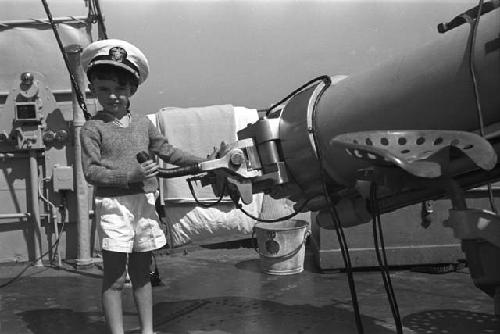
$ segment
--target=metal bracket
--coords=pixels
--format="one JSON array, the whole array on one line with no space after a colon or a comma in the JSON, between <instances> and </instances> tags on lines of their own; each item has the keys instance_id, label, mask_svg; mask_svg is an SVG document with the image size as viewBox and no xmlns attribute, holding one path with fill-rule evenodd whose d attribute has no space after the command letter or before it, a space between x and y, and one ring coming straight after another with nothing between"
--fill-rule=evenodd
<instances>
[{"instance_id":1,"label":"metal bracket","mask_svg":"<svg viewBox=\"0 0 500 334\"><path fill-rule=\"evenodd\" d=\"M459 210L455 209L449 209L449 219L443 222L444 226L452 228L454 232L454 236L459 239L483 239L500 248L500 217L494 213L486 210L478 209L463 209Z\"/></svg>"}]
</instances>

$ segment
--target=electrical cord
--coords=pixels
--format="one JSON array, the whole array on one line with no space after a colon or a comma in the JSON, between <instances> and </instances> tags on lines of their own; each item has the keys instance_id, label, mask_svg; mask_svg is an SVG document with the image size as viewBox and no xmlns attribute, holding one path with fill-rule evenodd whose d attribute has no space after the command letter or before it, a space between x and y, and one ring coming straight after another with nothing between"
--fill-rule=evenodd
<instances>
[{"instance_id":1,"label":"electrical cord","mask_svg":"<svg viewBox=\"0 0 500 334\"><path fill-rule=\"evenodd\" d=\"M328 203L329 212L333 222L334 222L338 240L340 247L346 273L351 296L351 301L353 308L356 326L358 334L363 334L364 330L362 322L353 274L353 270L346 238L339 217L327 188L327 176L323 161L319 139L316 133L316 106L317 102L323 93L331 84L331 79L327 76L322 76L312 80L303 86L304 87L313 82L320 80L324 82L325 86L318 96L312 108L312 121L313 125L311 129L312 136L317 152L316 150L320 170L322 189L324 195ZM300 88L297 92L301 90Z\"/></svg>"},{"instance_id":2,"label":"electrical cord","mask_svg":"<svg viewBox=\"0 0 500 334\"><path fill-rule=\"evenodd\" d=\"M477 17L470 22L471 28L469 42L469 69L472 82L474 95L476 106L477 118L478 122L479 130L481 137L485 137L484 129L484 125L478 82L475 66L475 55L474 51L476 42L478 28L481 16L484 0L479 0L478 9L478 13ZM491 183L488 183L487 186L489 202L491 210L495 213L499 213L494 200L493 192Z\"/></svg>"},{"instance_id":3,"label":"electrical cord","mask_svg":"<svg viewBox=\"0 0 500 334\"><path fill-rule=\"evenodd\" d=\"M240 204L238 199L231 196L230 197L233 203L242 213L254 220L261 222L272 223L287 220L292 218L301 212L305 208L308 203L312 198L307 199L298 209L294 210L291 214L274 219L263 219L255 216L251 214L243 208L242 204ZM197 197L193 186L192 185L192 181L197 179L196 177L187 179L189 189L192 196L196 204L202 207L207 208L214 206L221 202L222 199L227 188L227 183L224 183L223 188L219 197L216 201L208 203L200 201Z\"/></svg>"},{"instance_id":4,"label":"electrical cord","mask_svg":"<svg viewBox=\"0 0 500 334\"><path fill-rule=\"evenodd\" d=\"M197 197L193 186L192 185L192 181L197 180L199 179L195 177L193 178L188 178L186 181L188 182L188 186L190 190L190 192L196 204L202 207L207 208L214 206L218 204L223 200L224 194L226 190L226 183L224 183L223 188L220 195L216 201L212 202L201 202Z\"/></svg>"},{"instance_id":5,"label":"electrical cord","mask_svg":"<svg viewBox=\"0 0 500 334\"><path fill-rule=\"evenodd\" d=\"M322 76L319 76L309 81L293 91L284 98L277 102L267 109L266 114L266 118L267 116L268 118L272 111L273 110L284 103L297 94L302 91L309 86L318 81L329 82L330 82L330 77L325 75Z\"/></svg>"},{"instance_id":6,"label":"electrical cord","mask_svg":"<svg viewBox=\"0 0 500 334\"><path fill-rule=\"evenodd\" d=\"M40 178L40 179L38 183L38 190L39 196L46 204L50 206L53 217L54 216L57 209L56 205L46 198L43 193L42 188L41 186L44 181L48 181L51 179L49 178ZM56 236L56 241L59 237L59 231L58 231L55 226L54 231L54 232ZM57 246L54 253L57 253L58 257L59 262L60 260L59 249ZM49 260L52 264L53 259Z\"/></svg>"},{"instance_id":7,"label":"electrical cord","mask_svg":"<svg viewBox=\"0 0 500 334\"><path fill-rule=\"evenodd\" d=\"M4 288L13 283L20 278L25 271L32 266L39 260L41 259L52 251L58 246L60 238L61 233L60 232L59 236L51 247L44 253L37 258L32 261L21 270L16 276L12 278L8 281L0 285L0 289ZM63 232L65 223L64 221L61 230L61 232Z\"/></svg>"},{"instance_id":8,"label":"electrical cord","mask_svg":"<svg viewBox=\"0 0 500 334\"><path fill-rule=\"evenodd\" d=\"M396 329L398 334L403 334L401 318L400 316L396 298L392 285L384 242L379 209L377 199L377 186L375 182L372 182L370 186L370 210L372 214L372 220L374 244L376 255L383 281L389 303L395 322Z\"/></svg>"},{"instance_id":9,"label":"electrical cord","mask_svg":"<svg viewBox=\"0 0 500 334\"><path fill-rule=\"evenodd\" d=\"M244 210L242 206L238 201L234 201L235 206L243 213L249 217L257 221L267 223L273 223L291 219L292 218L299 214L313 198L314 197L311 197L301 204L301 206L293 212L289 214L278 218L272 219L265 219L254 216L245 210Z\"/></svg>"},{"instance_id":10,"label":"electrical cord","mask_svg":"<svg viewBox=\"0 0 500 334\"><path fill-rule=\"evenodd\" d=\"M61 235L64 230L65 226L65 221L63 221L62 225L61 230L58 235L52 246L44 253L35 259L31 261L15 276L6 282L0 285L0 289L6 287L11 284L13 283L21 277L25 271L51 252L58 247ZM42 200L47 201L48 201L42 194L42 193L39 186L39 195ZM49 201L50 205L54 205L54 204ZM41 179L42 181L45 179ZM39 184L40 186L40 181Z\"/></svg>"},{"instance_id":11,"label":"electrical cord","mask_svg":"<svg viewBox=\"0 0 500 334\"><path fill-rule=\"evenodd\" d=\"M88 111L83 95L78 85L69 65L69 61L64 51L64 47L54 22L50 9L46 0L41 0L45 10L48 19L50 23L67 69L69 73L72 86L76 94L78 103L84 114L86 120L90 119L91 115ZM21 277L24 272L48 254L58 247L60 239L61 233L59 233L53 245L44 253L32 261L14 277L5 283L1 284L0 288L3 288L11 284ZM38 189L39 197L54 208L54 204L47 199L40 190L40 184L45 179L42 179L39 183ZM102 21L102 16L98 4L95 5L98 12L98 16ZM64 231L65 223L64 221L61 230L61 232Z\"/></svg>"}]
</instances>

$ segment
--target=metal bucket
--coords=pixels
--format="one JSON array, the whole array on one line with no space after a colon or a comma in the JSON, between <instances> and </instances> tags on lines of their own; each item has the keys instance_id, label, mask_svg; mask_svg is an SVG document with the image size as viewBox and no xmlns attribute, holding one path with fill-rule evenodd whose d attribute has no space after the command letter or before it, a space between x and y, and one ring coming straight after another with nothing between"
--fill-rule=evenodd
<instances>
[{"instance_id":1,"label":"metal bucket","mask_svg":"<svg viewBox=\"0 0 500 334\"><path fill-rule=\"evenodd\" d=\"M253 229L253 238L257 240L255 248L260 257L260 266L263 273L276 275L286 275L299 273L303 271L303 267L305 254L305 243L310 232L307 228L308 222L301 220L290 220L274 223L256 223Z\"/></svg>"}]
</instances>

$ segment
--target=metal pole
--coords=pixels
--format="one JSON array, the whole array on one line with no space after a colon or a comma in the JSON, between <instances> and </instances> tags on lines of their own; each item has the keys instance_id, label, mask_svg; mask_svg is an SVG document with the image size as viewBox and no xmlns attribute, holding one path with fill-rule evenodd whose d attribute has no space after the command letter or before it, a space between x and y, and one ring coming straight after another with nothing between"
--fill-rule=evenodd
<instances>
[{"instance_id":1,"label":"metal pole","mask_svg":"<svg viewBox=\"0 0 500 334\"><path fill-rule=\"evenodd\" d=\"M76 264L77 268L89 267L92 263L90 252L91 247L90 242L90 236L88 186L83 174L81 154L80 132L85 120L83 113L79 106L76 93L73 88L72 97L73 108L74 160L74 180L75 184L76 200L78 244ZM80 65L80 55L82 48L78 45L73 45L66 47L66 49L71 70L79 87L82 92L84 91L84 76L82 67Z\"/></svg>"},{"instance_id":2,"label":"metal pole","mask_svg":"<svg viewBox=\"0 0 500 334\"><path fill-rule=\"evenodd\" d=\"M0 219L5 219L18 218L22 219L23 218L29 218L31 215L31 213L14 213L10 214L0 214Z\"/></svg>"},{"instance_id":3,"label":"metal pole","mask_svg":"<svg viewBox=\"0 0 500 334\"><path fill-rule=\"evenodd\" d=\"M34 264L36 266L43 266L41 255L41 224L39 203L38 184L38 170L37 151L30 149L29 152L30 180L31 210L30 215L32 224L33 232L33 239L34 255L35 259Z\"/></svg>"},{"instance_id":4,"label":"metal pole","mask_svg":"<svg viewBox=\"0 0 500 334\"><path fill-rule=\"evenodd\" d=\"M0 29L7 29L17 27L22 27L36 25L50 25L49 20L45 19L36 19L18 20L0 21ZM53 18L54 23L74 24L78 23L87 25L89 22L89 18L86 16L69 16L65 17L59 17Z\"/></svg>"}]
</instances>

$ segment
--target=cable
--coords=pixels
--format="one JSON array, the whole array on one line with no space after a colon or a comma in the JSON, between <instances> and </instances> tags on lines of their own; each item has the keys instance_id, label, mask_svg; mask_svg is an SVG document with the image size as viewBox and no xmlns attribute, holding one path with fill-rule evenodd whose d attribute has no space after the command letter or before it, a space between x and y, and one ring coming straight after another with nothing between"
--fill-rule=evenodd
<instances>
[{"instance_id":1,"label":"cable","mask_svg":"<svg viewBox=\"0 0 500 334\"><path fill-rule=\"evenodd\" d=\"M78 85L69 65L69 61L64 51L64 47L61 40L53 19L51 12L46 1L47 0L41 0L58 44L64 60L67 69L69 73L72 86L75 91L76 95L79 105L83 112L86 120L90 119L91 117L84 100L83 94L79 88ZM59 234L54 243L46 252L42 254L37 258L32 261L19 273L14 277L5 283L1 284L0 288L3 288L11 284L21 277L26 270L52 251L58 246L60 239L61 234ZM39 197L43 200L50 205L54 205L49 200L45 198L40 190L40 184L44 179L39 180ZM61 229L61 233L64 229L65 223L64 221Z\"/></svg>"},{"instance_id":2,"label":"cable","mask_svg":"<svg viewBox=\"0 0 500 334\"><path fill-rule=\"evenodd\" d=\"M24 272L30 267L32 266L40 260L45 256L58 247L60 239L61 233L57 233L56 229L54 232L57 236L55 241L53 245L44 253L37 258L30 262L28 264L25 268L14 277L5 283L3 283L0 287L3 288L11 284L21 277ZM58 208L49 200L44 196L41 187L42 182L47 180L47 178L40 178L38 185L38 193L40 198L45 202L50 205L53 210ZM65 222L64 221L61 228L61 232L64 232Z\"/></svg>"},{"instance_id":3,"label":"cable","mask_svg":"<svg viewBox=\"0 0 500 334\"><path fill-rule=\"evenodd\" d=\"M482 111L476 74L475 67L475 61L474 50L476 41L477 31L481 15L478 15L476 19L471 21L471 32L469 47L469 68L472 81L475 100L476 104L476 108L478 120L479 130L481 136L484 137L484 127ZM479 0L478 11L480 14L482 9L483 4L483 0Z\"/></svg>"},{"instance_id":4,"label":"cable","mask_svg":"<svg viewBox=\"0 0 500 334\"><path fill-rule=\"evenodd\" d=\"M351 296L351 302L353 307L356 325L358 334L363 334L364 332L359 306L353 274L353 270L346 238L337 211L333 205L332 200L327 188L327 178L326 171L323 165L323 161L319 139L316 132L316 104L322 94L331 84L331 79L327 76L322 76L310 81L311 82L321 80L326 84L322 91L318 96L312 109L312 117L313 125L311 131L312 137L317 150L317 154L321 177L322 191L328 203L329 211L331 218L335 225L335 228L343 259ZM303 86L304 88L307 84Z\"/></svg>"},{"instance_id":5,"label":"cable","mask_svg":"<svg viewBox=\"0 0 500 334\"><path fill-rule=\"evenodd\" d=\"M473 86L474 98L475 98L477 115L479 130L481 137L484 137L484 124L479 90L478 83L475 66L475 55L474 51L476 42L478 28L481 16L482 15L478 14L475 20L474 19L470 22L471 28L469 43L469 69ZM488 192L488 196L491 209L494 213L498 213L494 200L492 186L490 182L487 185ZM480 0L477 7L480 14L482 11L484 1Z\"/></svg>"},{"instance_id":6,"label":"cable","mask_svg":"<svg viewBox=\"0 0 500 334\"><path fill-rule=\"evenodd\" d=\"M264 219L256 217L250 214L250 213L243 209L242 205L238 202L234 201L235 206L243 213L249 217L257 221L267 223L273 223L291 219L301 212L306 206L314 197L311 197L301 204L301 206L293 212L285 216L280 217L275 219Z\"/></svg>"},{"instance_id":7,"label":"cable","mask_svg":"<svg viewBox=\"0 0 500 334\"><path fill-rule=\"evenodd\" d=\"M337 212L335 208L332 203L329 193L326 193L329 206L329 212L335 225L335 229L337 233L337 237L340 247L348 280L349 287L351 296L351 302L353 307L355 318L355 323L359 334L363 334L364 332L362 321L360 313L355 284L353 273L352 263L350 257L349 250L346 238Z\"/></svg>"},{"instance_id":8,"label":"cable","mask_svg":"<svg viewBox=\"0 0 500 334\"><path fill-rule=\"evenodd\" d=\"M380 217L380 211L377 203L377 186L375 182L372 182L370 186L370 207L372 215L374 246L378 263L384 284L392 314L394 319L397 332L399 334L403 334L401 318L400 316L396 298L392 285L387 258L383 236ZM380 254L382 249L382 255Z\"/></svg>"},{"instance_id":9,"label":"cable","mask_svg":"<svg viewBox=\"0 0 500 334\"><path fill-rule=\"evenodd\" d=\"M330 82L330 77L325 75L321 76L319 76L309 81L290 93L284 98L277 102L267 109L266 113L266 117L268 117L272 110L279 106L289 99L297 94L312 84L317 81Z\"/></svg>"},{"instance_id":10,"label":"cable","mask_svg":"<svg viewBox=\"0 0 500 334\"><path fill-rule=\"evenodd\" d=\"M189 189L192 196L195 201L196 204L202 207L207 208L214 206L220 203L223 197L226 190L226 183L224 183L224 186L219 197L216 201L207 203L201 202L200 202L195 193L192 183L193 180L197 180L197 178L188 178L187 180Z\"/></svg>"},{"instance_id":11,"label":"cable","mask_svg":"<svg viewBox=\"0 0 500 334\"><path fill-rule=\"evenodd\" d=\"M46 203L50 206L53 217L56 214L54 214L57 210L57 206L45 197L42 190L41 185L44 181L47 181L51 179L49 178L40 178L39 182L38 183L38 189L39 197ZM55 222L54 231L54 232L56 236L56 241L59 237L59 232L57 228L57 223L54 218L53 218ZM60 258L59 247L57 247L55 253L57 254L59 263L58 265L60 266ZM53 259L49 260L52 264Z\"/></svg>"},{"instance_id":12,"label":"cable","mask_svg":"<svg viewBox=\"0 0 500 334\"><path fill-rule=\"evenodd\" d=\"M298 209L294 210L291 214L274 219L264 219L254 216L245 210L242 206L237 199L230 195L230 197L236 207L243 213L254 220L261 222L272 223L287 220L292 218L301 212L312 198L307 199ZM187 180L189 189L192 196L196 204L202 207L207 208L214 206L220 203L227 189L227 183L225 182L222 189L221 194L217 200L213 202L208 203L200 202L195 193L194 189L192 185L192 181L198 178L189 178Z\"/></svg>"},{"instance_id":13,"label":"cable","mask_svg":"<svg viewBox=\"0 0 500 334\"><path fill-rule=\"evenodd\" d=\"M65 226L65 222L64 220L61 229L61 231L51 247L44 253L42 254L37 258L31 261L15 276L6 282L0 285L0 289L6 287L11 284L13 283L21 277L23 273L40 260L45 256L55 249L55 247L58 247L61 235L64 230Z\"/></svg>"}]
</instances>

